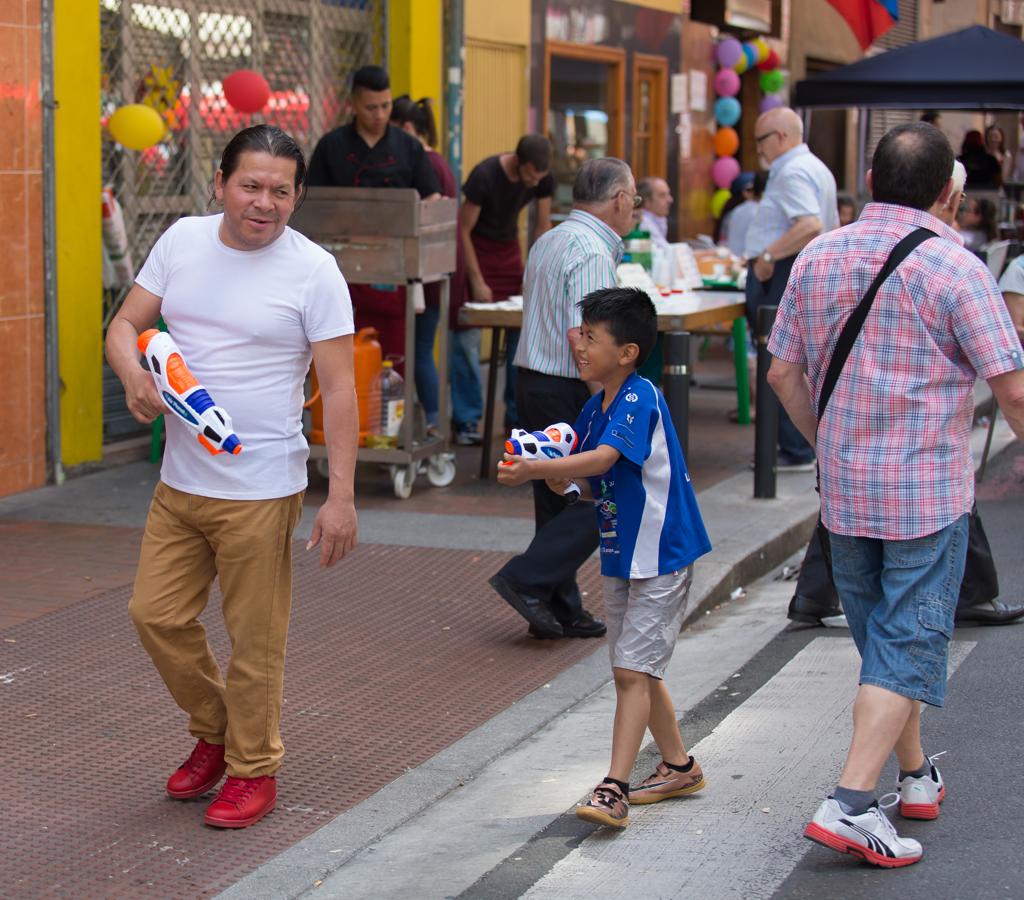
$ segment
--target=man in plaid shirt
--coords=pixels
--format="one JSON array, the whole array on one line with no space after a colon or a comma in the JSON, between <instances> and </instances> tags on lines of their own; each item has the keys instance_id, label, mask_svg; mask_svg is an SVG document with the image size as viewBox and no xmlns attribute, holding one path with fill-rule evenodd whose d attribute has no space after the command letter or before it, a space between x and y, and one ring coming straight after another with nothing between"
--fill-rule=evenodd
<instances>
[{"instance_id":1,"label":"man in plaid shirt","mask_svg":"<svg viewBox=\"0 0 1024 900\"><path fill-rule=\"evenodd\" d=\"M974 479L969 442L975 377L986 379L1016 435L1024 438L1024 354L991 273L963 244L958 234L928 212L951 193L952 150L942 133L928 124L916 123L893 128L878 144L867 180L873 199L856 223L814 239L796 260L768 347L774 358L768 379L796 425L817 449L823 522L831 534L834 578L852 634L862 658L852 743L836 790L823 802L804 833L813 841L884 867L906 866L921 859L921 844L899 836L874 797L883 765L895 748L899 763L899 812L906 818L936 819L945 791L941 776L920 745L920 700L939 707L944 702L948 647L964 565ZM920 226L935 232L883 282L820 423L816 416L817 401L839 333L897 243Z\"/></svg>"}]
</instances>

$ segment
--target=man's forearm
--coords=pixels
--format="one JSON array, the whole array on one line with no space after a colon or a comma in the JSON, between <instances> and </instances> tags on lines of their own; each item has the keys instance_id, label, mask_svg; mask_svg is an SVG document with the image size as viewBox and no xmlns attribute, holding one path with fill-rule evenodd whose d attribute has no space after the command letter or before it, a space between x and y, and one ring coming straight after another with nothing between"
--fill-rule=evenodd
<instances>
[{"instance_id":1,"label":"man's forearm","mask_svg":"<svg viewBox=\"0 0 1024 900\"><path fill-rule=\"evenodd\" d=\"M766 248L775 260L785 259L796 255L812 240L822 232L822 224L819 218L815 216L806 216L797 219L788 231Z\"/></svg>"},{"instance_id":2,"label":"man's forearm","mask_svg":"<svg viewBox=\"0 0 1024 900\"><path fill-rule=\"evenodd\" d=\"M464 261L467 277L470 281L475 283L483 280L474 246L470 237L470 233L460 228L460 241L461 239L464 255Z\"/></svg>"},{"instance_id":3,"label":"man's forearm","mask_svg":"<svg viewBox=\"0 0 1024 900\"><path fill-rule=\"evenodd\" d=\"M350 500L354 499L354 479L358 442L358 410L355 389L350 387L335 390L328 394L321 394L324 413L325 432L330 476L329 483L329 497Z\"/></svg>"},{"instance_id":4,"label":"man's forearm","mask_svg":"<svg viewBox=\"0 0 1024 900\"><path fill-rule=\"evenodd\" d=\"M1006 373L987 380L1001 411L1018 439L1024 440L1024 370Z\"/></svg>"},{"instance_id":5,"label":"man's forearm","mask_svg":"<svg viewBox=\"0 0 1024 900\"><path fill-rule=\"evenodd\" d=\"M793 423L813 448L816 442L817 418L811 403L809 384L805 375L801 373L784 377L773 376L770 370L768 381Z\"/></svg>"},{"instance_id":6,"label":"man's forearm","mask_svg":"<svg viewBox=\"0 0 1024 900\"><path fill-rule=\"evenodd\" d=\"M134 326L126 319L116 316L109 326L105 343L105 354L108 363L123 384L138 370L141 369L137 344L139 334Z\"/></svg>"}]
</instances>

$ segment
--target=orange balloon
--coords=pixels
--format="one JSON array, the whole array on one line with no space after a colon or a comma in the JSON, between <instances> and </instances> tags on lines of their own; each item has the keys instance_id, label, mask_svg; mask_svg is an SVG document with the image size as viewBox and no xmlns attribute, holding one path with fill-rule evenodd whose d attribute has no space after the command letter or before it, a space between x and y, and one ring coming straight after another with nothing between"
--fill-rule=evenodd
<instances>
[{"instance_id":1,"label":"orange balloon","mask_svg":"<svg viewBox=\"0 0 1024 900\"><path fill-rule=\"evenodd\" d=\"M734 155L739 148L740 141L737 132L732 127L724 127L717 130L714 137L714 150L716 155L721 157Z\"/></svg>"}]
</instances>

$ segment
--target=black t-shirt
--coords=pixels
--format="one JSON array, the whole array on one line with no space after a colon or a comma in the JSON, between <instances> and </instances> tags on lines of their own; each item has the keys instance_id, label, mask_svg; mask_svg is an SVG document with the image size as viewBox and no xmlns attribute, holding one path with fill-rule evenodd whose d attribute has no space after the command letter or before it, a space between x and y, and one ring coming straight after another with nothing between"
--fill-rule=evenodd
<instances>
[{"instance_id":1,"label":"black t-shirt","mask_svg":"<svg viewBox=\"0 0 1024 900\"><path fill-rule=\"evenodd\" d=\"M440 186L422 144L407 133L390 125L382 138L371 149L356 131L355 124L351 123L333 130L322 137L313 152L307 175L307 184L311 186L376 187L416 188L422 198L440 192Z\"/></svg>"},{"instance_id":2,"label":"black t-shirt","mask_svg":"<svg viewBox=\"0 0 1024 900\"><path fill-rule=\"evenodd\" d=\"M480 214L472 233L488 239L498 241L512 241L518 238L518 216L523 207L533 200L552 196L554 191L554 180L549 172L535 188L528 188L521 181L515 182L509 180L501 165L499 156L495 155L487 158L474 167L462 188L462 192L469 201L481 207Z\"/></svg>"}]
</instances>

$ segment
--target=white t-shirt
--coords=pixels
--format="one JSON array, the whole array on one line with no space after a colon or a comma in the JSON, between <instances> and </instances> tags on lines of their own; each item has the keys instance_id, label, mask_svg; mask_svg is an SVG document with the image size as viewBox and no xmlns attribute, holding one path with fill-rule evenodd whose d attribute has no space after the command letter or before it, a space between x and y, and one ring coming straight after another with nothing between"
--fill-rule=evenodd
<instances>
[{"instance_id":1,"label":"white t-shirt","mask_svg":"<svg viewBox=\"0 0 1024 900\"><path fill-rule=\"evenodd\" d=\"M167 442L160 478L171 487L196 495L224 499L259 500L288 496L306 488L308 447L301 428L304 379L311 363L311 343L354 333L350 292L333 256L289 227L269 247L250 252L225 247L218 235L223 215L181 218L160 237L135 281L162 299L161 314L191 371L218 405L227 411L244 449L239 455L210 454L187 426L173 415L166 416Z\"/></svg>"},{"instance_id":2,"label":"white t-shirt","mask_svg":"<svg viewBox=\"0 0 1024 900\"><path fill-rule=\"evenodd\" d=\"M999 287L1001 291L1009 293L1015 293L1024 295L1024 257L1019 256L1010 262L999 281Z\"/></svg>"}]
</instances>

